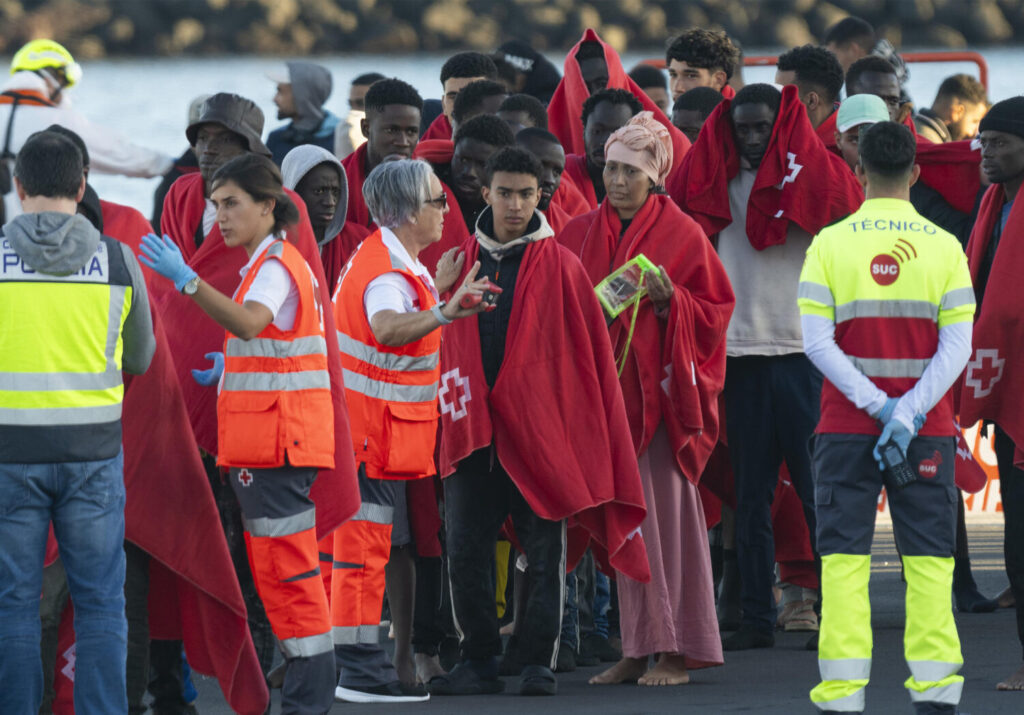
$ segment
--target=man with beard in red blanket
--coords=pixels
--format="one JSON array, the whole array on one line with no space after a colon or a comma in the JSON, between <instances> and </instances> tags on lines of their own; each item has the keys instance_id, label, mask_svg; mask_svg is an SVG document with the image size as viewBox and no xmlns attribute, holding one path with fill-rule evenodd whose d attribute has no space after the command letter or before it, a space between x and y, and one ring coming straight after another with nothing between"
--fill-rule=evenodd
<instances>
[{"instance_id":1,"label":"man with beard in red blanket","mask_svg":"<svg viewBox=\"0 0 1024 715\"><path fill-rule=\"evenodd\" d=\"M566 161L564 150L556 137L548 131L538 128L525 128L515 136L516 145L532 154L540 161L543 171L539 186L540 196L537 208L544 215L556 236L560 234L565 225L576 216L586 212L586 201L574 209L568 209L556 201L562 186L572 186L572 181L563 179Z\"/></svg>"},{"instance_id":2,"label":"man with beard in red blanket","mask_svg":"<svg viewBox=\"0 0 1024 715\"><path fill-rule=\"evenodd\" d=\"M582 105L582 119L585 141L583 153L566 154L565 174L578 188L586 200L590 210L594 210L605 197L605 189L602 177L604 165L604 145L610 135L628 122L630 118L644 109L642 103L630 92L618 89L603 89L586 98Z\"/></svg>"},{"instance_id":3,"label":"man with beard in red blanket","mask_svg":"<svg viewBox=\"0 0 1024 715\"><path fill-rule=\"evenodd\" d=\"M823 48L808 44L792 49L778 57L775 83L783 86L793 84L798 88L800 99L807 109L808 116L818 135L828 148L835 153L840 154L836 144L836 107L843 85L844 73L835 55Z\"/></svg>"},{"instance_id":4,"label":"man with beard in red blanket","mask_svg":"<svg viewBox=\"0 0 1024 715\"><path fill-rule=\"evenodd\" d=\"M254 103L237 95L222 93L209 97L198 120L185 131L199 158L200 172L181 176L168 191L161 219L161 230L180 249L187 264L217 290L231 295L239 284L239 271L245 264L245 253L227 248L215 220L216 209L206 193L214 173L230 159L248 152L270 157L270 153L260 139L264 115ZM199 384L191 374L223 349L223 331L192 301L186 299L165 281L153 282L153 302L161 313L195 437L200 448L245 599L253 640L264 673L269 672L273 661L274 639L248 566L239 503L216 464L217 441L216 386ZM335 470L321 470L309 494L316 504L317 534L323 538L359 507L354 462L345 448L335 456ZM293 191L284 189L299 210L300 222L286 229L286 239L297 247L312 270L325 304L330 302L330 287L325 279L304 203ZM328 341L336 446L347 445L349 430L336 343ZM333 316L325 315L327 334L333 334Z\"/></svg>"},{"instance_id":5,"label":"man with beard in red blanket","mask_svg":"<svg viewBox=\"0 0 1024 715\"><path fill-rule=\"evenodd\" d=\"M594 285L641 253L660 268L645 275L648 299L619 315L610 326L613 346L624 366L620 378L649 513L641 527L648 551L651 582L641 583L621 575L617 581L624 657L619 663L589 681L595 685L637 680L642 685L673 685L689 683L687 669L723 663L716 617L706 522L696 484L719 436L718 400L725 378L725 335L734 300L728 277L703 230L668 197L653 191L663 185L671 163L671 144L667 133L648 111L641 113L607 139L604 178L609 193L598 210L571 221L558 240L579 255ZM657 664L648 671L648 657L657 654Z\"/></svg>"},{"instance_id":6,"label":"man with beard in red blanket","mask_svg":"<svg viewBox=\"0 0 1024 715\"><path fill-rule=\"evenodd\" d=\"M442 114L435 119L420 138L425 141L437 139L452 139L454 131L451 120L456 97L463 88L473 82L481 80L497 81L498 77L497 67L491 57L482 53L469 51L457 53L448 59L441 68L440 79L442 86Z\"/></svg>"},{"instance_id":7,"label":"man with beard in red blanket","mask_svg":"<svg viewBox=\"0 0 1024 715\"><path fill-rule=\"evenodd\" d=\"M567 154L582 155L590 146L585 140L585 120L581 120L581 111L587 98L604 89L619 89L631 93L641 104L640 110L652 111L657 119L669 131L673 145L673 170L679 165L689 146L689 140L671 124L667 117L626 72L616 51L601 39L593 29L587 29L581 39L567 54L564 65L564 75L548 106L549 130L559 138ZM579 188L585 192L584 186L577 182ZM596 200L591 208L596 208Z\"/></svg>"},{"instance_id":8,"label":"man with beard in red blanket","mask_svg":"<svg viewBox=\"0 0 1024 715\"><path fill-rule=\"evenodd\" d=\"M995 104L980 124L983 170L991 185L986 192L966 251L978 304L973 336L973 353L960 388L959 405L961 420L970 425L980 418L996 422L995 445L1005 523L1004 549L1007 574L1016 604L1018 637L1024 645L1024 420L1019 401L1021 395L1024 334L1020 306L1020 277L1024 269L1024 205L1016 203L1024 180L1024 97L1015 97ZM1000 690L1024 690L1024 665L997 685Z\"/></svg>"},{"instance_id":9,"label":"man with beard in red blanket","mask_svg":"<svg viewBox=\"0 0 1024 715\"><path fill-rule=\"evenodd\" d=\"M366 117L362 120L362 130L368 141L341 162L347 175L350 194L349 220L372 230L376 228L361 192L366 175L380 163L390 158L411 158L417 145L423 100L412 86L398 79L385 79L372 84L365 98ZM431 272L435 270L438 261L444 252L463 243L469 234L463 222L452 220L445 222L442 240L424 251L420 259ZM461 212L453 192L447 186L443 186L450 215L458 216Z\"/></svg>"},{"instance_id":10,"label":"man with beard in red blanket","mask_svg":"<svg viewBox=\"0 0 1024 715\"><path fill-rule=\"evenodd\" d=\"M703 128L701 139L690 152L669 188L675 201L717 240L717 249L736 293L736 306L728 328L725 397L727 438L736 486L737 555L740 569L743 616L740 629L722 643L726 650L773 646L776 609L772 593L774 552L770 508L783 460L801 499L810 534L814 534L814 499L807 444L819 418L821 375L805 357L796 302L799 274L813 233L857 209L863 199L861 189L842 159L828 151L814 131L794 85L780 92L768 84L746 85L733 100L720 103ZM788 419L777 420L775 411L785 408Z\"/></svg>"},{"instance_id":11,"label":"man with beard in red blanket","mask_svg":"<svg viewBox=\"0 0 1024 715\"><path fill-rule=\"evenodd\" d=\"M697 87L709 87L718 91L728 100L735 96L735 91L728 82L742 66L740 50L730 39L724 31L717 32L701 28L693 28L670 40L666 52L666 64L673 101L687 91Z\"/></svg>"},{"instance_id":12,"label":"man with beard in red blanket","mask_svg":"<svg viewBox=\"0 0 1024 715\"><path fill-rule=\"evenodd\" d=\"M519 636L519 656L523 666L520 694L551 695L558 691L554 675L563 613L567 518L587 533L612 566L635 580L650 580L640 528L645 512L642 489L605 322L591 283L577 257L551 239L552 231L538 210L540 165L535 156L512 146L491 156L484 195L489 205L479 219L475 239L464 244L466 267L480 265L477 275L488 277L500 290L494 309L445 327L439 396L442 425L438 469L444 478L449 566L454 615L461 638L461 661L450 674L431 682L432 694L499 693L505 685L497 676L501 642L494 603L493 563L497 532L509 514L530 568L530 590Z\"/></svg>"},{"instance_id":13,"label":"man with beard in red blanket","mask_svg":"<svg viewBox=\"0 0 1024 715\"><path fill-rule=\"evenodd\" d=\"M331 152L314 145L301 145L291 150L285 157L281 165L284 186L296 192L306 205L309 212L311 226L319 248L320 256L328 285L333 290L349 258L369 232L367 228L347 220L349 197L347 178L340 161Z\"/></svg>"}]
</instances>

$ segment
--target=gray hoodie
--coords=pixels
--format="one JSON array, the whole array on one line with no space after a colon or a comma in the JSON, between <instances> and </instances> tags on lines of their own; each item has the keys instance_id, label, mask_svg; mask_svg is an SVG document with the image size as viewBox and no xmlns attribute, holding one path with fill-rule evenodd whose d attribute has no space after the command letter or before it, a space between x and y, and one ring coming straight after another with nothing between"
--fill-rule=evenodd
<instances>
[{"instance_id":1,"label":"gray hoodie","mask_svg":"<svg viewBox=\"0 0 1024 715\"><path fill-rule=\"evenodd\" d=\"M337 168L340 178L340 195L334 218L327 228L321 247L333 240L341 231L346 220L348 204L348 192L347 177L341 163L335 155L322 147L307 144L293 148L285 157L281 165L283 183L286 188L294 190L301 180L314 168L323 163L329 163Z\"/></svg>"},{"instance_id":2,"label":"gray hoodie","mask_svg":"<svg viewBox=\"0 0 1024 715\"><path fill-rule=\"evenodd\" d=\"M325 115L323 106L332 92L332 77L327 69L317 64L300 61L291 61L287 63L294 102L297 115L292 122L293 128L305 131L314 131L319 127Z\"/></svg>"},{"instance_id":3,"label":"gray hoodie","mask_svg":"<svg viewBox=\"0 0 1024 715\"><path fill-rule=\"evenodd\" d=\"M65 276L79 271L96 255L101 239L101 233L82 215L57 212L40 212L19 215L3 227L3 235L19 258L32 270L52 276ZM139 264L127 245L108 239L111 250L119 249L132 286L130 310L123 328L123 351L122 366L125 372L141 375L148 368L156 347L146 287Z\"/></svg>"}]
</instances>

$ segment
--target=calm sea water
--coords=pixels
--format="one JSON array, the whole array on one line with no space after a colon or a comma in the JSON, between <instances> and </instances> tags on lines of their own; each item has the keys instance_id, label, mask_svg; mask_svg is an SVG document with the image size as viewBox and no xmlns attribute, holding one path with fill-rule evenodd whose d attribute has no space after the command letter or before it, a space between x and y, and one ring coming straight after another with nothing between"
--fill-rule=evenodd
<instances>
[{"instance_id":1,"label":"calm sea water","mask_svg":"<svg viewBox=\"0 0 1024 715\"><path fill-rule=\"evenodd\" d=\"M188 103L198 94L230 91L252 99L263 109L267 119L265 132L280 125L272 99L276 87L264 74L282 65L284 58L250 57L135 59L84 62L84 80L69 93L76 107L92 120L123 133L134 142L177 156L188 146L184 133ZM446 56L424 54L403 56L359 55L320 57L314 60L332 70L335 90L326 107L343 117L347 110L348 86L353 78L369 70L401 78L413 84L425 98L440 96L439 70ZM91 181L102 197L136 207L146 215L151 215L152 195L158 181L93 174ZM1022 92L1021 80L1012 67L1024 60L1023 48L1002 48L983 51L990 69L990 99L997 101ZM977 73L972 63L912 64L909 90L920 106L928 106L941 79L956 72ZM772 81L774 68L747 67L744 76L747 82ZM658 50L628 53L622 58L627 69L642 59L659 56ZM552 55L551 59L560 69L565 58ZM751 49L750 55L763 53Z\"/></svg>"}]
</instances>

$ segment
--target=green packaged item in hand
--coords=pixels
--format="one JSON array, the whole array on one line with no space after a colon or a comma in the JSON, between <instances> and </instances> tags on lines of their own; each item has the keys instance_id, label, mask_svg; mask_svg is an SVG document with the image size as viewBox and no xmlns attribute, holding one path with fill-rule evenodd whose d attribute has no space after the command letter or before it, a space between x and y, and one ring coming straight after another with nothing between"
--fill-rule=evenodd
<instances>
[{"instance_id":1,"label":"green packaged item in hand","mask_svg":"<svg viewBox=\"0 0 1024 715\"><path fill-rule=\"evenodd\" d=\"M647 292L644 279L644 275L649 271L656 270L656 266L643 254L639 254L624 264L600 282L595 288L598 299L609 317L615 318L630 306L638 302Z\"/></svg>"}]
</instances>

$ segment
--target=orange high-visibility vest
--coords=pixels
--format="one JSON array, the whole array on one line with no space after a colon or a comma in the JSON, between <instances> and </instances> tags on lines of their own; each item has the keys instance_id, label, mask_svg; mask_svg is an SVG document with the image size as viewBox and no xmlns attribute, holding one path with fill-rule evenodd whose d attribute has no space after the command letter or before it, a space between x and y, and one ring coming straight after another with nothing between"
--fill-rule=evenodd
<instances>
[{"instance_id":1,"label":"orange high-visibility vest","mask_svg":"<svg viewBox=\"0 0 1024 715\"><path fill-rule=\"evenodd\" d=\"M299 251L289 243L279 240L271 244L252 265L234 298L240 304L264 262L272 258L281 262L297 285L300 301L293 328L284 332L271 323L255 339L243 340L227 332L224 348L225 364L223 382L218 398L218 464L227 467L273 468L286 465L328 469L334 467L334 417L330 386L322 306L316 279Z\"/></svg>"},{"instance_id":2,"label":"orange high-visibility vest","mask_svg":"<svg viewBox=\"0 0 1024 715\"><path fill-rule=\"evenodd\" d=\"M365 464L367 476L380 479L414 479L432 475L436 472L433 458L438 418L437 394L440 371L439 357L441 329L435 329L419 340L400 347L385 346L377 341L370 327L364 305L364 294L369 282L386 273L401 273L415 289L421 310L428 310L438 302L429 287L387 249L378 230L363 241L341 277L333 302L356 462Z\"/></svg>"}]
</instances>

